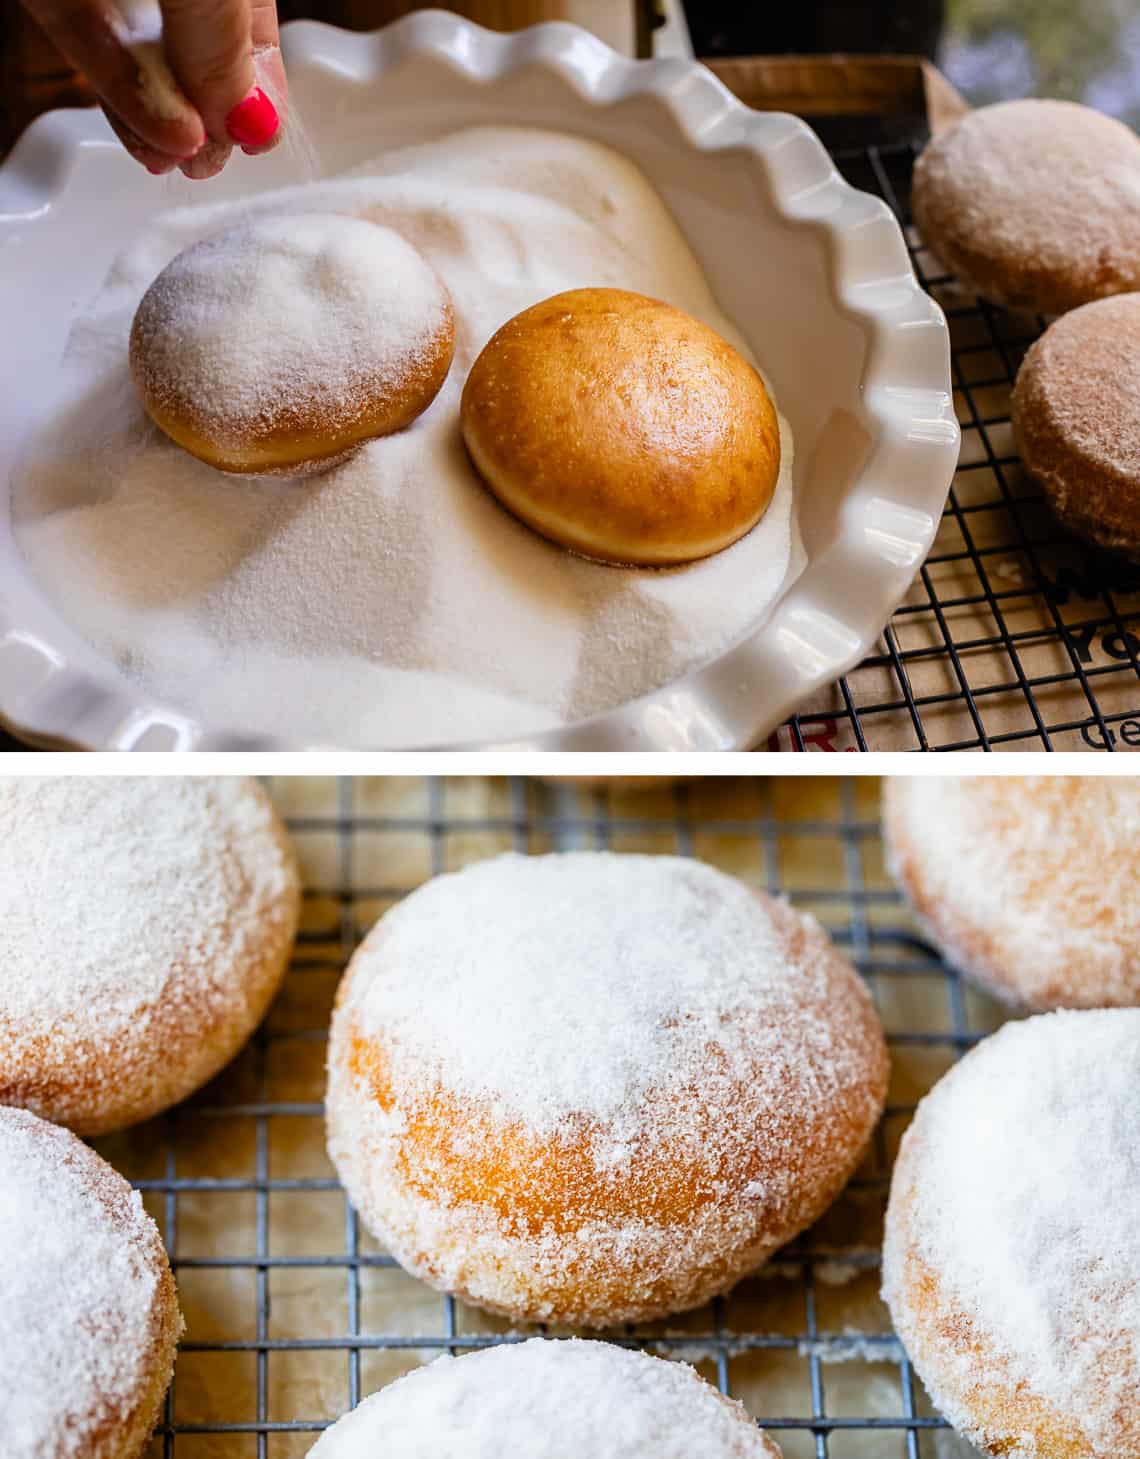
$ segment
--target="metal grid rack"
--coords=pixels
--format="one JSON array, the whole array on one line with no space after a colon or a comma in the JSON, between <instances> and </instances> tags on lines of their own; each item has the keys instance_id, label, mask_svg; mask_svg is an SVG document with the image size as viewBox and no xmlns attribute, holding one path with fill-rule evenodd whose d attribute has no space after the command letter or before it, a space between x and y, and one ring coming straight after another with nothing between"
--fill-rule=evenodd
<instances>
[{"instance_id":1,"label":"metal grid rack","mask_svg":"<svg viewBox=\"0 0 1140 1459\"><path fill-rule=\"evenodd\" d=\"M703 781L640 793L513 780L276 780L270 785L291 826L306 872L305 920L296 958L273 1010L246 1053L196 1098L149 1125L96 1143L135 1183L164 1231L188 1324L165 1414L147 1459L299 1459L338 1413L408 1368L445 1351L457 1354L510 1337L507 1324L436 1294L399 1270L359 1225L324 1157L322 1106L324 1044L333 989L348 958L379 912L429 876L507 848L530 852L593 846L695 854L812 911L829 927L873 989L889 1035L894 1069L888 1109L864 1167L832 1211L758 1274L700 1312L610 1336L690 1360L725 1392L740 1398L793 1459L940 1459L969 1454L932 1409L891 1329L878 1295L879 1232L893 1151L918 1098L961 1052L1002 1020L996 1006L958 983L915 935L882 866L875 781L805 778Z\"/></svg>"},{"instance_id":2,"label":"metal grid rack","mask_svg":"<svg viewBox=\"0 0 1140 1459\"><path fill-rule=\"evenodd\" d=\"M1017 461L1009 418L1009 400L1020 359L1046 323L1041 317L1006 312L963 292L922 246L910 216L910 178L919 144L899 143L833 153L840 169L852 184L885 199L903 227L918 276L947 313L951 333L953 386L963 436L960 465L936 542L904 604L896 612L873 655L790 720L773 738L772 746L786 749L933 750L1113 750L1140 747L1140 568L1081 544L1056 523Z\"/></svg>"}]
</instances>

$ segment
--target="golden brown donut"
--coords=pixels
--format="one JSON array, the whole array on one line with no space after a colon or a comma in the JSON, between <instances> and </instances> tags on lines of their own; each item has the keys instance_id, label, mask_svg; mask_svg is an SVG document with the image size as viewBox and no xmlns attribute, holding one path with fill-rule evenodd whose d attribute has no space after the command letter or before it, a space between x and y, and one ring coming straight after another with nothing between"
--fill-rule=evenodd
<instances>
[{"instance_id":1,"label":"golden brown donut","mask_svg":"<svg viewBox=\"0 0 1140 1459\"><path fill-rule=\"evenodd\" d=\"M687 314L655 299L616 289L588 288L557 294L514 317L493 336L472 366L461 399L462 433L475 467L501 504L542 535L583 555L606 562L646 565L676 564L718 553L751 530L769 506L780 468L778 419L759 372L719 335Z\"/></svg>"},{"instance_id":2,"label":"golden brown donut","mask_svg":"<svg viewBox=\"0 0 1140 1459\"><path fill-rule=\"evenodd\" d=\"M157 426L192 455L223 471L244 474L304 475L322 471L347 458L370 439L403 429L428 407L446 379L454 349L454 316L447 290L421 253L392 229L342 214L262 217L195 244L176 256L151 284L136 310L130 338L130 367L144 407Z\"/></svg>"},{"instance_id":3,"label":"golden brown donut","mask_svg":"<svg viewBox=\"0 0 1140 1459\"><path fill-rule=\"evenodd\" d=\"M1135 1116L1140 1077L1140 1009L1051 1013L1006 1025L965 1057L923 1100L902 1142L891 1185L883 1254L883 1291L896 1329L933 1401L955 1428L987 1453L1009 1459L1131 1459L1140 1453L1140 1220L1136 1219L1140 1169L1140 1125Z\"/></svg>"},{"instance_id":4,"label":"golden brown donut","mask_svg":"<svg viewBox=\"0 0 1140 1459\"><path fill-rule=\"evenodd\" d=\"M173 1278L159 1232L130 1185L99 1156L69 1132L22 1110L0 1108L0 1349L0 1451L6 1459L139 1459L154 1428L171 1375L181 1321Z\"/></svg>"},{"instance_id":5,"label":"golden brown donut","mask_svg":"<svg viewBox=\"0 0 1140 1459\"><path fill-rule=\"evenodd\" d=\"M299 874L283 828L261 786L242 777L0 777L0 1105L20 1105L84 1134L104 1133L148 1118L191 1093L225 1065L253 1033L285 973L299 914Z\"/></svg>"},{"instance_id":6,"label":"golden brown donut","mask_svg":"<svg viewBox=\"0 0 1140 1459\"><path fill-rule=\"evenodd\" d=\"M964 284L994 303L1055 315L1096 299L1140 288L1140 141L1125 124L1076 103L1025 98L976 109L928 144L915 166L912 190L913 217L925 243Z\"/></svg>"},{"instance_id":7,"label":"golden brown donut","mask_svg":"<svg viewBox=\"0 0 1140 1459\"><path fill-rule=\"evenodd\" d=\"M883 1033L865 988L816 922L695 860L588 852L553 856L503 856L429 882L384 917L356 955L341 985L331 1030L327 1111L330 1154L363 1222L409 1271L441 1289L517 1320L603 1328L695 1307L726 1290L822 1213L853 1174L881 1111L888 1073Z\"/></svg>"},{"instance_id":8,"label":"golden brown donut","mask_svg":"<svg viewBox=\"0 0 1140 1459\"><path fill-rule=\"evenodd\" d=\"M1126 294L1085 305L1054 321L1027 353L1019 371L1012 401L1012 418L1018 450L1027 473L1040 485L1052 510L1066 527L1099 545L1134 557L1140 556L1140 294Z\"/></svg>"},{"instance_id":9,"label":"golden brown donut","mask_svg":"<svg viewBox=\"0 0 1140 1459\"><path fill-rule=\"evenodd\" d=\"M889 864L929 940L952 965L991 994L1012 1005L1036 1009L1140 1004L1140 901L1135 894L1136 861L1140 850L1140 782L1126 777L907 777L890 778L884 785L883 826Z\"/></svg>"},{"instance_id":10,"label":"golden brown donut","mask_svg":"<svg viewBox=\"0 0 1140 1459\"><path fill-rule=\"evenodd\" d=\"M532 1339L523 1343L498 1346L457 1358L444 1356L374 1393L325 1431L309 1454L314 1459L443 1459L483 1459L488 1453L527 1459L753 1459L780 1459L780 1450L739 1404L721 1395L690 1366L599 1341Z\"/></svg>"}]
</instances>

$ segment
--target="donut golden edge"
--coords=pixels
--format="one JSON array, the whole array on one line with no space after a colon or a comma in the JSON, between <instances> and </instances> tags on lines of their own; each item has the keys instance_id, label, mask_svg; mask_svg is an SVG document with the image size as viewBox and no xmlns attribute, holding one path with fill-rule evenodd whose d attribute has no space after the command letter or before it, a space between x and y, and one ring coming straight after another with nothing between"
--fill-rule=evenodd
<instances>
[{"instance_id":1,"label":"donut golden edge","mask_svg":"<svg viewBox=\"0 0 1140 1459\"><path fill-rule=\"evenodd\" d=\"M270 834L284 865L288 887L272 922L265 922L263 941L247 949L233 981L241 983L240 996L221 1016L211 1013L204 1000L196 1005L192 995L159 1001L148 1018L139 1020L112 1051L94 1029L89 1035L57 1029L51 1042L32 1035L0 1014L0 1104L24 1108L86 1137L106 1134L143 1122L184 1099L225 1067L246 1043L274 997L287 970L300 917L301 895L300 873L290 839L265 790L254 781L248 786L267 812Z\"/></svg>"},{"instance_id":2,"label":"donut golden edge","mask_svg":"<svg viewBox=\"0 0 1140 1459\"><path fill-rule=\"evenodd\" d=\"M178 1303L176 1286L164 1254L160 1298L152 1320L153 1332L148 1367L151 1374L150 1383L127 1418L110 1419L93 1432L92 1459L140 1459L159 1422L165 1397L173 1378L177 1347L184 1325Z\"/></svg>"},{"instance_id":3,"label":"donut golden edge","mask_svg":"<svg viewBox=\"0 0 1140 1459\"><path fill-rule=\"evenodd\" d=\"M427 351L409 365L399 384L380 377L335 413L316 404L291 409L278 402L266 422L249 422L240 434L212 429L209 417L180 398L149 366L142 304L132 324L129 355L131 372L146 413L160 430L191 455L218 470L234 475L305 476L321 473L346 460L371 440L404 429L429 407L441 389L452 365L455 342L454 314L450 299L446 299L444 322Z\"/></svg>"},{"instance_id":4,"label":"donut golden edge","mask_svg":"<svg viewBox=\"0 0 1140 1459\"><path fill-rule=\"evenodd\" d=\"M977 987L1011 1009L1036 1012L1069 1009L1137 1006L1140 1002L1140 978L1115 966L1115 958L1070 959L1058 964L1041 961L1031 967L1015 963L999 929L988 929L957 906L951 907L931 889L924 874L923 859L907 834L905 800L908 793L906 783L889 776L882 784L882 822L885 859L888 871L906 898L922 934L943 959ZM1020 983L1009 969L1022 966L1027 976Z\"/></svg>"},{"instance_id":5,"label":"donut golden edge","mask_svg":"<svg viewBox=\"0 0 1140 1459\"><path fill-rule=\"evenodd\" d=\"M1102 1459L1072 1422L1019 1381L1004 1358L987 1347L985 1337L944 1288L937 1273L919 1254L915 1233L915 1207L918 1196L919 1136L913 1127L904 1136L892 1177L883 1251L883 1293L896 1331L934 1403L956 1429L989 1455L1011 1459Z\"/></svg>"},{"instance_id":6,"label":"donut golden edge","mask_svg":"<svg viewBox=\"0 0 1140 1459\"><path fill-rule=\"evenodd\" d=\"M1025 1006L1022 995L996 971L999 962L995 940L977 926L948 922L942 903L928 892L918 859L906 836L901 802L906 790L889 778L883 781L881 810L885 861L891 877L904 894L923 936L949 964L970 981L1009 1007ZM1055 1006L1050 1002L1041 1002L1040 1009Z\"/></svg>"},{"instance_id":7,"label":"donut golden edge","mask_svg":"<svg viewBox=\"0 0 1140 1459\"><path fill-rule=\"evenodd\" d=\"M1016 267L1007 260L996 258L984 245L955 229L956 210L954 204L943 199L931 177L934 142L929 145L914 165L911 201L914 223L922 240L943 266L966 289L1003 308L1057 314L1085 302L1088 296L1078 285L1060 285L1050 273L1035 269L1030 261L1019 262Z\"/></svg>"},{"instance_id":8,"label":"donut golden edge","mask_svg":"<svg viewBox=\"0 0 1140 1459\"><path fill-rule=\"evenodd\" d=\"M619 565L674 566L718 553L751 531L769 507L780 471L780 439L777 415L760 374L719 335L690 316L659 301L618 289L571 290L541 302L507 322L494 334L471 368L460 401L463 440L479 476L507 510L547 539L588 558Z\"/></svg>"},{"instance_id":9,"label":"donut golden edge","mask_svg":"<svg viewBox=\"0 0 1140 1459\"><path fill-rule=\"evenodd\" d=\"M1045 361L1048 330L1027 352L1019 369L1011 402L1011 417L1016 448L1026 473L1039 484L1054 515L1067 529L1103 548L1140 561L1140 481L1095 462L1066 436L1051 410L1042 375L1048 368Z\"/></svg>"},{"instance_id":10,"label":"donut golden edge","mask_svg":"<svg viewBox=\"0 0 1140 1459\"><path fill-rule=\"evenodd\" d=\"M1030 181L1002 191L1001 203L993 193L985 195L989 211L980 222L975 203L985 176L975 156L964 162L957 148L968 134L984 152L1021 147L1040 154L1055 138L1080 138L1084 151L1082 163L1107 178L1114 169L1121 178L1116 194L1123 208L1130 189L1123 168L1135 166L1140 153L1135 137L1123 123L1080 103L1025 97L979 107L930 140L915 164L911 191L912 217L924 244L966 288L1003 307L1057 316L1094 300L1115 296L1140 287L1140 267L1128 242L1129 220L1110 209L1091 209L1083 224L1097 246L1067 248L1059 255L1047 245L1066 243L1071 220L1057 221L1053 237L1035 241L1023 219L1018 227L1015 210L1026 200L1047 213L1051 197L1037 198ZM1018 135L1013 140L1006 129L1015 116Z\"/></svg>"},{"instance_id":11,"label":"donut golden edge","mask_svg":"<svg viewBox=\"0 0 1140 1459\"><path fill-rule=\"evenodd\" d=\"M738 1122L726 1133L721 1110L706 1111L710 1137L672 1148L667 1142L636 1150L629 1165L607 1177L598 1171L591 1153L596 1132L581 1118L557 1140L543 1138L439 1087L393 1088L382 1039L363 1037L349 1005L353 965L341 983L331 1026L327 1111L329 1150L343 1184L366 1225L405 1268L434 1287L511 1319L597 1329L691 1309L726 1291L822 1214L834 1201L861 1161L885 1100L889 1064L881 1024L861 983L818 926L810 926L784 904L764 900L793 957L806 946L829 961L832 1015L859 1048L864 1079L811 1121L799 1110L779 1110L768 1144L781 1149L780 1196L774 1203L748 1198L747 1191L765 1190L771 1174L756 1140L753 1082L743 1082L737 1091ZM650 1127L666 1107L651 1090L646 1097Z\"/></svg>"},{"instance_id":12,"label":"donut golden edge","mask_svg":"<svg viewBox=\"0 0 1140 1459\"><path fill-rule=\"evenodd\" d=\"M124 1234L133 1243L137 1257L156 1278L156 1293L147 1318L148 1338L144 1351L130 1351L131 1367L137 1366L139 1377L127 1409L105 1397L98 1408L72 1412L70 1423L81 1436L87 1459L140 1459L160 1419L164 1399L172 1380L178 1343L185 1329L169 1259L156 1226L142 1210L126 1219ZM113 1213L117 1201L130 1194L126 1180L96 1152L63 1128L45 1121L38 1124L33 1138L41 1144L73 1148L72 1160L82 1168L90 1187L90 1201ZM66 1384L68 1374L61 1374L61 1382ZM45 1150L45 1160L54 1153Z\"/></svg>"}]
</instances>

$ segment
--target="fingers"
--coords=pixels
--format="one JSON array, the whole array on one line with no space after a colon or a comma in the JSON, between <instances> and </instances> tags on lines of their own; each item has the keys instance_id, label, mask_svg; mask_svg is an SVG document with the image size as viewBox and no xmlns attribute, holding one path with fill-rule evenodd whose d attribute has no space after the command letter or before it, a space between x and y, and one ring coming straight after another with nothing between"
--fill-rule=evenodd
<instances>
[{"instance_id":1,"label":"fingers","mask_svg":"<svg viewBox=\"0 0 1140 1459\"><path fill-rule=\"evenodd\" d=\"M161 0L165 54L181 87L200 113L212 143L242 145L257 149L265 148L281 130L276 106L257 82L253 60L251 0Z\"/></svg>"},{"instance_id":2,"label":"fingers","mask_svg":"<svg viewBox=\"0 0 1140 1459\"><path fill-rule=\"evenodd\" d=\"M180 165L177 159L151 148L120 118L115 115L106 104L102 104L102 109L110 125L129 155L145 167L153 175L165 175Z\"/></svg>"},{"instance_id":3,"label":"fingers","mask_svg":"<svg viewBox=\"0 0 1140 1459\"><path fill-rule=\"evenodd\" d=\"M179 164L180 170L189 180L202 181L214 177L222 171L233 150L229 143L220 143L209 141L194 157Z\"/></svg>"},{"instance_id":4,"label":"fingers","mask_svg":"<svg viewBox=\"0 0 1140 1459\"><path fill-rule=\"evenodd\" d=\"M246 145L242 149L252 155L269 150L281 140L288 122L288 92L287 81L279 45L279 32L276 0L251 0L251 32L255 69L260 86L275 106L279 120L279 128L268 143L260 146Z\"/></svg>"},{"instance_id":5,"label":"fingers","mask_svg":"<svg viewBox=\"0 0 1140 1459\"><path fill-rule=\"evenodd\" d=\"M174 164L193 155L206 138L202 116L169 76L163 86L161 55L155 41L136 32L118 14L98 7L98 0L26 0L32 14L66 58L87 77L128 151L146 165Z\"/></svg>"}]
</instances>

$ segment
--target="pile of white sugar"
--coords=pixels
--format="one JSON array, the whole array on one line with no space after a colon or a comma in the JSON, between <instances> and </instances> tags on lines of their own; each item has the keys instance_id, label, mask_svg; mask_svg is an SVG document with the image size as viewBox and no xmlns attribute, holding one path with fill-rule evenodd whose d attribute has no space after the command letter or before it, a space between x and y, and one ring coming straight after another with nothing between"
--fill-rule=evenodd
<instances>
[{"instance_id":1,"label":"pile of white sugar","mask_svg":"<svg viewBox=\"0 0 1140 1459\"><path fill-rule=\"evenodd\" d=\"M586 139L524 129L479 127L385 154L349 176L223 206L182 210L161 216L120 257L88 312L75 324L64 360L62 389L12 483L16 537L36 579L68 622L157 699L223 730L285 736L292 742L384 747L525 734L588 716L667 683L717 654L760 622L794 566L790 434L781 418L782 469L772 505L758 527L734 547L706 561L670 571L613 568L577 559L516 522L486 491L467 462L458 427L458 400L468 369L489 336L513 314L561 290L592 285L622 287L659 297L691 313L750 353L719 309L687 244L655 192L627 159ZM133 310L153 278L182 248L246 220L332 210L387 224L417 246L437 270L454 299L457 337L454 366L440 396L409 430L372 443L346 465L309 481L232 479L192 459L151 426L138 403L126 363ZM268 332L288 318L289 298L279 297L263 321Z\"/></svg>"}]
</instances>

